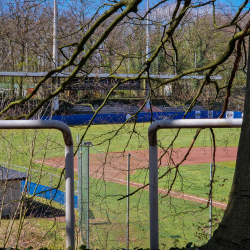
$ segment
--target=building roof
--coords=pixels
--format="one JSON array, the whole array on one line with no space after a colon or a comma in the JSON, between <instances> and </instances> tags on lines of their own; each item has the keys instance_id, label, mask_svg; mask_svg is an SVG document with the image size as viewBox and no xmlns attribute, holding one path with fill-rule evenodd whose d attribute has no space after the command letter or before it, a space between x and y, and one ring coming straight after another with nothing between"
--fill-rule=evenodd
<instances>
[{"instance_id":1,"label":"building roof","mask_svg":"<svg viewBox=\"0 0 250 250\"><path fill-rule=\"evenodd\" d=\"M27 178L27 174L25 173L20 172L15 170L10 169L0 166L0 181L7 180L5 179L9 180L13 180L15 179L18 180L16 179L22 180Z\"/></svg>"},{"instance_id":2,"label":"building roof","mask_svg":"<svg viewBox=\"0 0 250 250\"><path fill-rule=\"evenodd\" d=\"M7 72L3 71L5 72L0 72L0 76L13 76L32 77L42 77L46 76L48 72ZM75 77L82 76L92 78L92 77L97 78L107 78L111 77L110 74L106 73L89 73L91 74L83 75L80 74ZM162 74L150 74L150 77L154 78L169 79L176 77L176 75ZM203 79L206 77L203 75L188 75L181 77L181 79ZM112 75L112 78L115 78L115 76L123 78L130 78L138 76L135 74L115 74L117 75ZM71 74L69 73L58 73L52 76L55 76L65 78L69 76ZM222 76L218 75L219 76L211 76L211 79L217 80L222 79ZM145 73L143 76L147 76Z\"/></svg>"}]
</instances>

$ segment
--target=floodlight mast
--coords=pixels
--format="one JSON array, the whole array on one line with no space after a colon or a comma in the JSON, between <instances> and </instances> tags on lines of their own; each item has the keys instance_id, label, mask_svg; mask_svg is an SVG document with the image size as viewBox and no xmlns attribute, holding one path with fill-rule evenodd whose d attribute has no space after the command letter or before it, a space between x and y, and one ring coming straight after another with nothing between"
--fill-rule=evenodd
<instances>
[{"instance_id":1,"label":"floodlight mast","mask_svg":"<svg viewBox=\"0 0 250 250\"><path fill-rule=\"evenodd\" d=\"M150 211L150 249L152 250L159 249L159 236L158 213L158 158L157 153L158 149L157 144L157 131L161 129L180 128L240 128L242 124L242 119L182 119L180 120L160 120L155 122L150 125L148 130L149 148L149 189Z\"/></svg>"},{"instance_id":2,"label":"floodlight mast","mask_svg":"<svg viewBox=\"0 0 250 250\"><path fill-rule=\"evenodd\" d=\"M150 24L149 17L150 19L149 8L149 0L147 0L147 15L146 19L147 17L146 30L146 60L148 61L150 57ZM149 81L148 83L149 80L147 78L146 83L146 99L149 95L150 91ZM150 109L151 104L149 103L151 103L150 98L149 98L146 103L145 106L146 108ZM151 73L151 69L149 67L149 73Z\"/></svg>"},{"instance_id":3,"label":"floodlight mast","mask_svg":"<svg viewBox=\"0 0 250 250\"><path fill-rule=\"evenodd\" d=\"M73 159L74 155L73 148L73 141L70 129L66 124L60 121L50 120L46 121L42 120L0 120L0 129L56 129L61 131L63 135L65 144L65 159L66 181L65 187L66 193L66 206L65 210L66 218L66 249L74 249L74 219L75 221L74 214L74 164Z\"/></svg>"},{"instance_id":4,"label":"floodlight mast","mask_svg":"<svg viewBox=\"0 0 250 250\"><path fill-rule=\"evenodd\" d=\"M58 61L58 37L57 39L58 33L58 5L57 0L54 0L54 6L53 23L53 67L56 68L57 68L59 64ZM59 110L59 104L58 95L53 98L53 112ZM56 76L54 77L53 78L54 88L57 89L58 85L58 77Z\"/></svg>"}]
</instances>

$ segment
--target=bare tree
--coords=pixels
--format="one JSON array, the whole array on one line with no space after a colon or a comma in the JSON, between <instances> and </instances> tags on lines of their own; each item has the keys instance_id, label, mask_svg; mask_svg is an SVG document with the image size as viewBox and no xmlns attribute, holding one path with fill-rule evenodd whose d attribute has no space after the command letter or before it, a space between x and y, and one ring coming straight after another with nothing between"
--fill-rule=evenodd
<instances>
[{"instance_id":1,"label":"bare tree","mask_svg":"<svg viewBox=\"0 0 250 250\"><path fill-rule=\"evenodd\" d=\"M184 117L195 105L206 97L206 88L210 87L209 103L223 99L222 117L227 109L237 69L240 75L244 75L247 55L246 41L250 32L249 13L245 9L249 1L247 0L235 11L223 12L216 0L206 1L176 0L167 7L168 1L162 1L154 3L148 13L141 10L144 3L140 0L123 0L107 2L85 15L81 14L83 8L73 1L70 9L61 11L60 41L61 63L57 68L53 68L47 75L38 82L31 93L22 98L19 93L20 100L14 101L5 105L0 112L0 116L5 119L31 119L39 110L56 96L63 95L64 90L76 76L87 77L91 73L101 73L108 72L110 78L118 79L109 91L98 109L94 111L94 115L82 135L80 142L84 139L95 117L108 101L113 92L129 80L145 80L149 82L150 90L142 106L135 115L128 119L118 130L122 129L131 119L135 118L149 100L157 96L157 91L166 85L183 84L182 77L194 74L205 76L200 82L193 81L193 85L196 85L188 101L181 98L184 105L189 103ZM241 138L239 145L238 157L233 185L228 206L221 224L210 241L205 245L203 249L246 249L250 248L249 231L249 194L250 190L249 173L249 119L248 113L249 101L249 83L248 81ZM44 64L44 53L48 59L46 69L51 68L51 50L49 46L48 31L52 32L44 23L39 28L43 33L46 39L42 35L34 39L35 33L31 26L48 19L42 19L45 8L41 12L41 21L28 13L22 17L18 16L10 24L9 30L16 30L16 35L6 33L0 35L5 39L4 46L12 48L10 52L12 60L11 69L15 69L13 51L18 49L21 56L17 59L20 71L25 62L25 50L28 43L36 55L42 58ZM53 75L58 73L64 73L69 75L53 92L49 91L45 97L40 99L33 109L29 112L21 112L17 115L8 112L16 106L27 103L33 97L43 88L49 84ZM150 56L147 60L144 51L145 43L143 36L147 17L149 12L152 29L152 43ZM176 75L170 79L162 79L151 77L150 72L158 63L161 73ZM120 77L118 73L128 73L127 67L132 67L133 77ZM220 82L211 78L218 73L226 77ZM39 42L35 39L42 39L41 49L35 51ZM186 88L177 93L187 96ZM197 56L197 62L194 66L194 51ZM15 14L21 13L17 5ZM27 36L33 36L32 41L27 40ZM2 22L9 20L7 16ZM23 83L20 81L20 91ZM46 16L51 19L51 14Z\"/></svg>"}]
</instances>

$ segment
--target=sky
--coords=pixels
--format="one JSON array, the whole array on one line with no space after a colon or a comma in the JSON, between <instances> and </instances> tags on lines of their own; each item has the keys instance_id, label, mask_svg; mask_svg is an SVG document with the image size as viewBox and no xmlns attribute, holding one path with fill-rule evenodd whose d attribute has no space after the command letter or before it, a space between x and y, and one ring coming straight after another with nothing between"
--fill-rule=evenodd
<instances>
[{"instance_id":1,"label":"sky","mask_svg":"<svg viewBox=\"0 0 250 250\"><path fill-rule=\"evenodd\" d=\"M98 8L98 6L103 5L101 4L110 2L108 3L114 2L114 0L57 0L59 7L59 12L64 9L69 7L70 6L74 6L80 9L84 10L86 16L87 15L93 16L92 15ZM216 0L216 5L220 7L222 12L223 11L230 12L234 12L238 10L239 6L241 6L244 2L244 0ZM19 0L24 3L27 2L33 2L34 4L38 3L45 4L53 6L53 4L54 0L32 0L34 1L26 0ZM139 8L142 12L146 11L146 4L147 0L143 0L139 7ZM2 6L6 3L11 3L16 1L14 0L0 0ZM160 2L162 0L149 0L151 7L155 4ZM193 0L191 1L195 4L210 1L208 0ZM167 0L166 3L172 5L170 4L176 3L176 0ZM250 0L249 0L249 4L246 6L245 10L250 9ZM102 12L104 12L106 8L102 8Z\"/></svg>"},{"instance_id":2,"label":"sky","mask_svg":"<svg viewBox=\"0 0 250 250\"><path fill-rule=\"evenodd\" d=\"M216 0L217 4L227 6L229 8L239 8L244 2L244 0L217 0L217 2ZM249 9L250 7L250 2L246 7L246 9Z\"/></svg>"}]
</instances>

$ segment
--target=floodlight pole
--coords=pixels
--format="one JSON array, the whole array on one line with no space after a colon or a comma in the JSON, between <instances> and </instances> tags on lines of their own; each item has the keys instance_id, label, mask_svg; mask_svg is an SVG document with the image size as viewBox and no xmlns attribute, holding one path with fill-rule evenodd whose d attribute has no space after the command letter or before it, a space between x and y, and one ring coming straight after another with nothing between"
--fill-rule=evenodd
<instances>
[{"instance_id":1,"label":"floodlight pole","mask_svg":"<svg viewBox=\"0 0 250 250\"><path fill-rule=\"evenodd\" d=\"M150 18L149 11L149 0L147 0L147 16L146 33L146 60L148 61L150 57L150 25L149 27L150 23L149 18ZM148 96L150 92L149 79L145 80L146 82L146 99L147 97ZM150 98L149 98L146 103L145 106L146 108L150 109ZM151 69L149 67L149 73L151 73Z\"/></svg>"},{"instance_id":2,"label":"floodlight pole","mask_svg":"<svg viewBox=\"0 0 250 250\"><path fill-rule=\"evenodd\" d=\"M66 188L65 186L66 194L66 249L74 249L74 219L75 221L74 214L74 166L73 159L74 155L73 148L73 141L70 129L66 124L60 121L48 120L50 121L40 120L0 120L0 129L56 129L61 131L63 135L65 144L65 159L66 181Z\"/></svg>"},{"instance_id":3,"label":"floodlight pole","mask_svg":"<svg viewBox=\"0 0 250 250\"><path fill-rule=\"evenodd\" d=\"M58 67L58 42L57 38L58 34L57 36L58 28L58 9L57 0L54 0L54 4L53 17L53 61L54 65L52 66L57 67Z\"/></svg>"},{"instance_id":4,"label":"floodlight pole","mask_svg":"<svg viewBox=\"0 0 250 250\"><path fill-rule=\"evenodd\" d=\"M150 211L150 249L152 250L159 249L159 237L158 214L158 163L157 150L158 152L157 143L157 131L161 129L178 128L240 128L242 124L242 119L183 119L179 120L163 120L157 121L153 123L149 126L148 132L149 146L149 189Z\"/></svg>"},{"instance_id":5,"label":"floodlight pole","mask_svg":"<svg viewBox=\"0 0 250 250\"><path fill-rule=\"evenodd\" d=\"M53 68L57 68L59 64L58 61L58 23L58 5L57 0L54 0L53 17ZM59 110L59 102L58 95L53 98L53 112ZM56 76L54 77L53 78L53 84L55 88L56 90L58 86L58 77Z\"/></svg>"}]
</instances>

